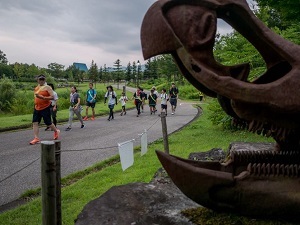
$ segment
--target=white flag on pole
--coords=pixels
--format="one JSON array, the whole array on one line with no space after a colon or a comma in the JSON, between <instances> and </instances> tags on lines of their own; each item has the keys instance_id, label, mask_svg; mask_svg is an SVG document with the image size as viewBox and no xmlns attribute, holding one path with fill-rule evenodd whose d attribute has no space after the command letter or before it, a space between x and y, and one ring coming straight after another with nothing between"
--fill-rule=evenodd
<instances>
[{"instance_id":1,"label":"white flag on pole","mask_svg":"<svg viewBox=\"0 0 300 225\"><path fill-rule=\"evenodd\" d=\"M125 171L128 167L132 166L134 161L133 148L133 141L135 140L131 140L126 142L120 143L118 143L118 146L120 158L121 164L123 171Z\"/></svg>"}]
</instances>

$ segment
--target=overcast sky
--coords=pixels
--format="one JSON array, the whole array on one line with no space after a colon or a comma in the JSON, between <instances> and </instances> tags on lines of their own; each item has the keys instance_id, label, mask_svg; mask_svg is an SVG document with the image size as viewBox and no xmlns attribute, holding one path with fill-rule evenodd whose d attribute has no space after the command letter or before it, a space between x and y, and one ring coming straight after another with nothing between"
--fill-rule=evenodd
<instances>
[{"instance_id":1,"label":"overcast sky","mask_svg":"<svg viewBox=\"0 0 300 225\"><path fill-rule=\"evenodd\" d=\"M86 63L89 68L92 60L96 62L99 67L104 65L111 66L117 59L121 59L121 63L124 67L130 62L139 60L144 63L141 50L140 37L140 29L143 17L148 9L156 0L109 0L109 1L97 0L0 0L0 49L5 53L9 63L13 63L17 62L22 63L34 64L40 67L44 67L53 62L68 66L76 62ZM225 33L231 31L228 27L224 27L222 23L218 28L219 33Z\"/></svg>"}]
</instances>

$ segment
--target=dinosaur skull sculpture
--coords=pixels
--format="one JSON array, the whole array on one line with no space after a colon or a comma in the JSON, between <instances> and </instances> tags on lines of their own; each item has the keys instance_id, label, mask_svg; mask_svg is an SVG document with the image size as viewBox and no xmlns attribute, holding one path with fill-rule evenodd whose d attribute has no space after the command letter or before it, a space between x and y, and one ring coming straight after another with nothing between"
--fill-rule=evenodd
<instances>
[{"instance_id":1,"label":"dinosaur skull sculpture","mask_svg":"<svg viewBox=\"0 0 300 225\"><path fill-rule=\"evenodd\" d=\"M155 55L168 53L172 55L182 73L190 83L207 95L213 97L217 97L224 111L233 117L236 122L243 121L251 131L273 137L277 144L273 151L262 152L231 152L231 159L224 164L213 162L197 162L183 159L158 152L158 157L176 185L189 197L200 204L216 210L226 210L248 215L265 216L276 216L284 218L295 218L300 219L300 178L300 99L299 95L300 87L300 47L284 39L269 29L252 13L245 0L159 0L151 6L144 18L141 30L141 41L145 60ZM213 54L213 48L216 30L217 18L223 19L246 38L261 54L268 70L253 82L248 82L249 64L225 66L215 61Z\"/></svg>"}]
</instances>

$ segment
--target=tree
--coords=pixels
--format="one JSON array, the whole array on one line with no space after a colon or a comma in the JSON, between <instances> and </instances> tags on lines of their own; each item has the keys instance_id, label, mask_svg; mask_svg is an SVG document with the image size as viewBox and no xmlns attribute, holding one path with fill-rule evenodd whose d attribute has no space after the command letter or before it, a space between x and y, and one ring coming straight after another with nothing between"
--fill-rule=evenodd
<instances>
[{"instance_id":1,"label":"tree","mask_svg":"<svg viewBox=\"0 0 300 225\"><path fill-rule=\"evenodd\" d=\"M96 83L96 82L98 78L98 67L96 63L95 63L93 59L89 70L88 71L88 75L90 80L94 83Z\"/></svg>"},{"instance_id":2,"label":"tree","mask_svg":"<svg viewBox=\"0 0 300 225\"><path fill-rule=\"evenodd\" d=\"M113 68L114 66L113 70L114 68L114 77L116 78L117 82L117 89L119 89L119 83L122 77L122 72L123 74L121 67L122 67L120 59L117 59L114 63Z\"/></svg>"},{"instance_id":3,"label":"tree","mask_svg":"<svg viewBox=\"0 0 300 225\"><path fill-rule=\"evenodd\" d=\"M181 80L182 77L179 71L177 66L174 61L171 55L170 55L164 54L166 55L162 55L157 58L158 62L158 72L161 76L165 76L169 82L170 81L172 80L174 81Z\"/></svg>"},{"instance_id":4,"label":"tree","mask_svg":"<svg viewBox=\"0 0 300 225\"><path fill-rule=\"evenodd\" d=\"M157 73L157 58L155 57L148 59L145 65L144 78L149 79L156 79L158 78Z\"/></svg>"},{"instance_id":5,"label":"tree","mask_svg":"<svg viewBox=\"0 0 300 225\"><path fill-rule=\"evenodd\" d=\"M286 29L286 28L300 23L300 18L299 16L300 12L299 1L297 0L255 0L258 4L259 8L259 10L263 9L269 11L267 12L271 15L270 18L273 18L273 22L277 21L276 27L280 28L281 29ZM262 20L265 22L267 21ZM271 24L268 25L271 26Z\"/></svg>"},{"instance_id":6,"label":"tree","mask_svg":"<svg viewBox=\"0 0 300 225\"><path fill-rule=\"evenodd\" d=\"M8 62L7 57L6 59L6 54L4 54L4 52L0 50L0 64L7 64Z\"/></svg>"},{"instance_id":7,"label":"tree","mask_svg":"<svg viewBox=\"0 0 300 225\"><path fill-rule=\"evenodd\" d=\"M64 65L59 64L55 62L56 63L50 63L48 66L48 72L55 78L62 78L63 76Z\"/></svg>"},{"instance_id":8,"label":"tree","mask_svg":"<svg viewBox=\"0 0 300 225\"><path fill-rule=\"evenodd\" d=\"M103 71L103 81L109 83L110 79L110 75L106 66L106 64L104 64Z\"/></svg>"},{"instance_id":9,"label":"tree","mask_svg":"<svg viewBox=\"0 0 300 225\"><path fill-rule=\"evenodd\" d=\"M135 86L137 86L137 66L135 61L133 61L132 68L132 78L135 82Z\"/></svg>"},{"instance_id":10,"label":"tree","mask_svg":"<svg viewBox=\"0 0 300 225\"><path fill-rule=\"evenodd\" d=\"M0 63L0 78L8 77L9 78L13 78L14 76L13 68L9 65L2 63Z\"/></svg>"},{"instance_id":11,"label":"tree","mask_svg":"<svg viewBox=\"0 0 300 225\"><path fill-rule=\"evenodd\" d=\"M127 65L125 73L125 80L129 82L132 78L132 67L130 61Z\"/></svg>"}]
</instances>

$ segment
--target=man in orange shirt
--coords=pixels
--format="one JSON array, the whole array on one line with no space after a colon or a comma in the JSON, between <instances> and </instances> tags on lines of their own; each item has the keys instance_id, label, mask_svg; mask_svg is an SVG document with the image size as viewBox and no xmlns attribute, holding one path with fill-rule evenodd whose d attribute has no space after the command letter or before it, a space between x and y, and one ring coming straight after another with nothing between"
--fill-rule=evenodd
<instances>
[{"instance_id":1,"label":"man in orange shirt","mask_svg":"<svg viewBox=\"0 0 300 225\"><path fill-rule=\"evenodd\" d=\"M38 85L34 90L34 110L32 122L33 122L34 139L29 143L32 145L36 144L40 142L39 135L39 122L40 124L42 117L43 119L45 124L51 128L54 132L54 140L58 139L59 137L60 130L58 130L52 122L51 119L51 112L50 110L51 100L53 100L53 91L51 87L46 84L44 75L40 75L37 77Z\"/></svg>"}]
</instances>

